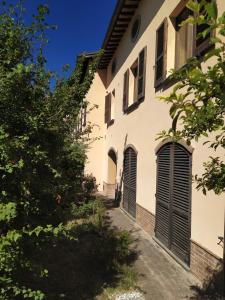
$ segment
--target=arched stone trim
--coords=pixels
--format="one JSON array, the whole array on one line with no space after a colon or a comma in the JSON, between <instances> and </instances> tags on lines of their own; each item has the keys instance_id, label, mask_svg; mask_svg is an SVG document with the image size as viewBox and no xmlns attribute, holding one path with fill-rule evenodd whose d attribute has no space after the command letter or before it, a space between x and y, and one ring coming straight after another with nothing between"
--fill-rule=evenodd
<instances>
[{"instance_id":1,"label":"arched stone trim","mask_svg":"<svg viewBox=\"0 0 225 300\"><path fill-rule=\"evenodd\" d=\"M124 150L124 154L128 148L129 148L133 149L137 156L138 152L136 148L136 147L131 144L130 144L126 145L126 146Z\"/></svg>"},{"instance_id":2,"label":"arched stone trim","mask_svg":"<svg viewBox=\"0 0 225 300\"><path fill-rule=\"evenodd\" d=\"M183 140L175 141L171 138L168 138L159 143L155 149L155 154L157 154L160 149L165 145L169 143L176 143L181 145L182 146L191 154L193 153L194 149L192 146L187 145L186 141L182 139Z\"/></svg>"}]
</instances>

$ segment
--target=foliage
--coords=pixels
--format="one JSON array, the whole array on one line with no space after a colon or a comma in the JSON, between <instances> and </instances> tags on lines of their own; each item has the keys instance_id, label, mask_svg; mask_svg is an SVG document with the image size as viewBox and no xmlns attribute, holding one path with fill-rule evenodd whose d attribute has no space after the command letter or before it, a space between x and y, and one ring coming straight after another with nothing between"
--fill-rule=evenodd
<instances>
[{"instance_id":1,"label":"foliage","mask_svg":"<svg viewBox=\"0 0 225 300\"><path fill-rule=\"evenodd\" d=\"M65 226L66 234L55 236L51 238L51 242L47 241L41 245L40 249L33 249L33 255L40 264L44 264L48 272L48 276L32 278L32 287L36 290L42 290L48 300L63 299L71 300L78 299L98 299L98 297L105 296L106 292L123 289L127 290L136 288L137 277L132 265L136 258L136 252L131 247L132 238L128 232L121 231L111 226L111 222L105 213L104 204L103 200L99 198L89 203L94 204L95 208L91 215L85 218L70 222ZM25 273L23 276L24 282L28 285L31 281L30 274ZM101 215L103 222L100 231L99 227L97 215ZM86 206L86 202L80 206ZM107 296L102 299L108 299Z\"/></svg>"},{"instance_id":2,"label":"foliage","mask_svg":"<svg viewBox=\"0 0 225 300\"><path fill-rule=\"evenodd\" d=\"M87 202L91 200L91 198L94 198L94 195L97 191L98 187L96 183L96 178L91 174L89 175L84 176L82 184L83 191L84 201Z\"/></svg>"},{"instance_id":3,"label":"foliage","mask_svg":"<svg viewBox=\"0 0 225 300\"><path fill-rule=\"evenodd\" d=\"M79 207L76 203L72 203L71 206L71 212L72 216L76 219L79 219L86 218L93 214L94 206L94 202L88 202L90 203L85 203L80 206Z\"/></svg>"},{"instance_id":4,"label":"foliage","mask_svg":"<svg viewBox=\"0 0 225 300\"><path fill-rule=\"evenodd\" d=\"M62 210L64 206L74 202L82 190L83 170L85 155L85 136L75 131L79 111L83 104L83 100L92 81L99 58L98 54L90 66L85 79L81 82L83 58L79 60L76 69L68 79L58 79L55 89L51 92L50 83L54 74L46 70L46 61L44 55L44 47L47 42L45 31L52 28L46 22L46 17L49 13L48 6L40 5L30 24L25 23L23 15L24 9L22 2L15 6L9 6L4 0L1 5L0 24L0 185L0 299L33 299L40 300L45 298L44 293L38 289L34 289L25 282L25 274L29 274L31 278L48 276L44 266L36 263L36 259L32 254L40 249L53 238L65 233L64 227L62 223Z\"/></svg>"},{"instance_id":5,"label":"foliage","mask_svg":"<svg viewBox=\"0 0 225 300\"><path fill-rule=\"evenodd\" d=\"M225 44L224 40L225 34L225 12L218 18L217 6L216 1L208 1L204 0L198 1L190 0L186 6L195 13L180 25L190 23L201 25L205 24L204 29L196 38L204 38L211 33L211 48L202 58L194 57L189 60L187 66L177 71L173 70L171 77L178 81L170 95L160 98L171 105L170 111L170 115L173 120L172 127L168 132L162 131L158 138L163 138L172 137L175 141L184 138L190 144L192 139L197 141L202 137L208 137L211 139L204 144L217 151L224 153L225 145ZM201 178L195 176L198 183L197 188L201 188L205 194L207 190L213 190L217 195L225 191L225 165L224 160L220 157L209 157L210 160L204 164L205 172ZM177 122L180 126L177 130Z\"/></svg>"}]
</instances>

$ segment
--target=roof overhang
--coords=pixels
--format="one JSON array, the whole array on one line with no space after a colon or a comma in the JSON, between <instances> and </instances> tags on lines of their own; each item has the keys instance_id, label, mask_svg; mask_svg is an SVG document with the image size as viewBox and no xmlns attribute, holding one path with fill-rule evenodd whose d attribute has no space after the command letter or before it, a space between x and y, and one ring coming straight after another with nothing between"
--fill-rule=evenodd
<instances>
[{"instance_id":1,"label":"roof overhang","mask_svg":"<svg viewBox=\"0 0 225 300\"><path fill-rule=\"evenodd\" d=\"M118 0L118 1L111 19L105 38L103 43L102 48L104 51L104 53L100 60L99 67L99 69L106 69L113 56L126 30L141 0Z\"/></svg>"}]
</instances>

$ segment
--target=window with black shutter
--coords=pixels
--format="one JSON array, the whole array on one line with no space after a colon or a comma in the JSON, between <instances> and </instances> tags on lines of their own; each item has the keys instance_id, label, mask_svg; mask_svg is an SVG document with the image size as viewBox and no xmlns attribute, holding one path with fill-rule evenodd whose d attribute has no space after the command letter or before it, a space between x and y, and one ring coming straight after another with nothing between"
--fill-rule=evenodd
<instances>
[{"instance_id":1,"label":"window with black shutter","mask_svg":"<svg viewBox=\"0 0 225 300\"><path fill-rule=\"evenodd\" d=\"M194 43L194 55L197 56L202 56L211 46L212 48L212 44L210 44L211 37L215 34L211 31L204 37L200 34L209 28L209 25L207 24L196 24L194 30L194 34L195 38ZM200 14L204 14L204 7L202 7L201 11L200 9ZM212 0L206 0L206 2L210 2Z\"/></svg>"},{"instance_id":2,"label":"window with black shutter","mask_svg":"<svg viewBox=\"0 0 225 300\"><path fill-rule=\"evenodd\" d=\"M188 265L190 262L190 247L191 213L191 155L182 145L175 143L168 143L159 150L157 154L157 176L156 199L156 224L155 233L157 238L172 252L180 259Z\"/></svg>"},{"instance_id":3,"label":"window with black shutter","mask_svg":"<svg viewBox=\"0 0 225 300\"><path fill-rule=\"evenodd\" d=\"M135 151L130 147L129 146L124 153L124 178L123 183L124 181L123 190L123 206L126 211L133 217L135 218L136 216L136 192L137 162L137 155Z\"/></svg>"},{"instance_id":4,"label":"window with black shutter","mask_svg":"<svg viewBox=\"0 0 225 300\"><path fill-rule=\"evenodd\" d=\"M129 96L129 69L125 72L124 76L123 91L123 111L125 112L128 106Z\"/></svg>"},{"instance_id":5,"label":"window with black shutter","mask_svg":"<svg viewBox=\"0 0 225 300\"><path fill-rule=\"evenodd\" d=\"M146 63L147 47L146 47L140 52L138 60L138 73L137 90L137 100L141 100L144 97L145 93L145 83L146 67Z\"/></svg>"},{"instance_id":6,"label":"window with black shutter","mask_svg":"<svg viewBox=\"0 0 225 300\"><path fill-rule=\"evenodd\" d=\"M209 28L209 25L205 24L193 24L189 23L181 25L182 23L191 16L196 17L198 16L186 7L180 2L171 15L171 20L175 27L176 34L175 57L175 69L179 69L184 66L187 62L190 57L195 56L199 57L205 54L212 45L210 44L210 40L214 33L215 32L210 32L204 37L200 34ZM203 6L199 14L205 14ZM212 0L206 0L206 2L210 2Z\"/></svg>"},{"instance_id":7,"label":"window with black shutter","mask_svg":"<svg viewBox=\"0 0 225 300\"><path fill-rule=\"evenodd\" d=\"M156 50L155 69L155 87L159 86L163 81L166 77L167 54L167 37L168 23L166 18L161 25L159 27L156 32Z\"/></svg>"},{"instance_id":8,"label":"window with black shutter","mask_svg":"<svg viewBox=\"0 0 225 300\"><path fill-rule=\"evenodd\" d=\"M134 108L138 107L140 103L143 99L145 95L145 87L146 67L147 47L145 47L140 53L138 57L132 65L126 72L124 75L123 97L123 110L124 112L128 112L132 111L132 108Z\"/></svg>"},{"instance_id":9,"label":"window with black shutter","mask_svg":"<svg viewBox=\"0 0 225 300\"><path fill-rule=\"evenodd\" d=\"M105 123L108 124L110 123L111 119L111 93L110 93L106 95L105 100Z\"/></svg>"}]
</instances>

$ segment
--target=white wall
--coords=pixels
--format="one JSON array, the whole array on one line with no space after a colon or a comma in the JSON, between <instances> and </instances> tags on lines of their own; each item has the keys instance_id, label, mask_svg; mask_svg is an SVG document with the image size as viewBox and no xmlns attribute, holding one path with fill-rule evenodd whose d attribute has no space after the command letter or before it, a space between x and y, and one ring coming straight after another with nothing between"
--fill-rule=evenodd
<instances>
[{"instance_id":1,"label":"white wall","mask_svg":"<svg viewBox=\"0 0 225 300\"><path fill-rule=\"evenodd\" d=\"M111 65L109 65L107 76L108 80L107 91L111 92L115 89L116 94L115 101L115 121L113 125L108 128L105 142L104 159L104 176L103 180L107 181L107 155L108 151L111 147L115 148L118 153L117 181L119 181L122 170L123 162L123 154L125 137L127 136L127 144L133 144L138 151L137 162L137 203L151 212L155 214L156 172L156 163L155 148L160 143L156 139L157 135L161 130L170 128L171 124L168 105L160 101L157 97L170 92L169 90L155 92L154 85L154 74L156 30L166 16L168 18L177 5L179 1L175 0L148 0L141 2L136 14L141 16L142 20L140 32L137 42L133 43L130 38L130 25L121 42L114 56L116 57L118 66L117 72L112 79L111 74ZM192 197L192 239L210 250L222 258L222 247L217 245L217 237L223 234L224 210L224 197L220 197L210 193L206 196L196 190L193 184ZM136 110L128 114L124 114L122 110L123 86L123 76L125 72L134 62L137 59L139 52L147 45L147 59L146 82L145 99ZM202 164L210 155L211 151L202 145L201 140L198 144L194 143L193 162L193 174L201 174L202 170ZM172 23L169 21L169 26L167 62L169 68L174 66L175 35ZM223 0L219 0L219 8L225 10L225 4Z\"/></svg>"}]
</instances>

